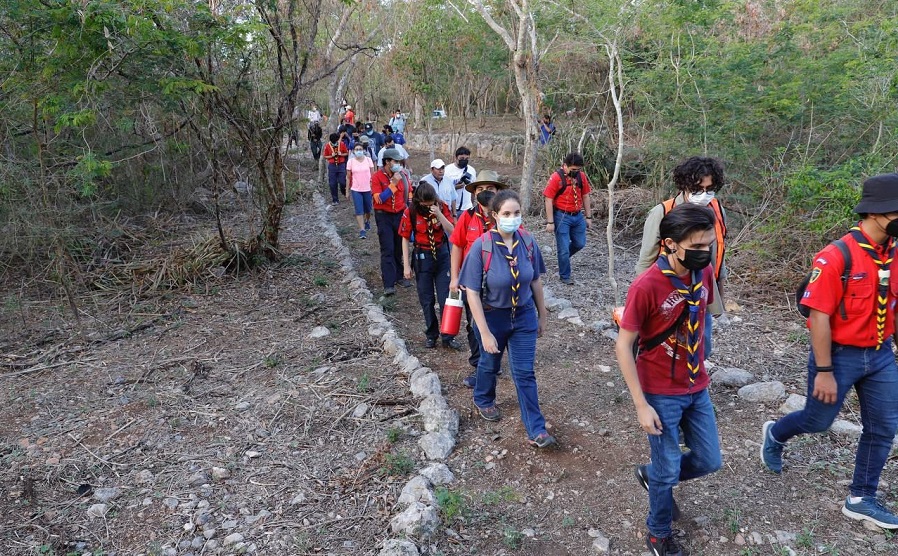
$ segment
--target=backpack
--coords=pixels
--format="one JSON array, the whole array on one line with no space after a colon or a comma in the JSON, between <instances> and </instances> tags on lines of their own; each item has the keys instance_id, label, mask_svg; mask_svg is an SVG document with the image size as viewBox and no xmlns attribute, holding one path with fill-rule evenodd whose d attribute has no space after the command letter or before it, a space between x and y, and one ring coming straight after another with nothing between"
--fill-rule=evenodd
<instances>
[{"instance_id":1,"label":"backpack","mask_svg":"<svg viewBox=\"0 0 898 556\"><path fill-rule=\"evenodd\" d=\"M842 290L842 297L839 305L840 315L843 320L848 320L844 303L844 294L847 283L850 277L852 266L852 259L850 251L845 241L840 238L831 242L831 245L835 245L841 253L844 263L844 269L841 276ZM810 271L799 285L795 293L795 299L798 312L805 318L810 317L810 309L802 304L806 289L811 280L813 271Z\"/></svg>"},{"instance_id":2,"label":"backpack","mask_svg":"<svg viewBox=\"0 0 898 556\"><path fill-rule=\"evenodd\" d=\"M487 290L487 274L491 265L494 243L492 239L492 231L487 231L481 237L482 244L481 247L481 252L483 264L482 282L481 289L481 299L484 297ZM525 247L529 261L532 265L534 261L534 240L532 235L528 232L522 229L516 230L520 235Z\"/></svg>"},{"instance_id":3,"label":"backpack","mask_svg":"<svg viewBox=\"0 0 898 556\"><path fill-rule=\"evenodd\" d=\"M553 198L553 202L557 200L564 192L568 186L568 182L567 177L560 168L556 173L560 176L562 185L556 193ZM582 191L583 185L582 169L577 175L575 179L576 181L576 187Z\"/></svg>"},{"instance_id":4,"label":"backpack","mask_svg":"<svg viewBox=\"0 0 898 556\"><path fill-rule=\"evenodd\" d=\"M404 145L406 142L403 133L394 131L392 134L392 137L395 144L400 145Z\"/></svg>"}]
</instances>

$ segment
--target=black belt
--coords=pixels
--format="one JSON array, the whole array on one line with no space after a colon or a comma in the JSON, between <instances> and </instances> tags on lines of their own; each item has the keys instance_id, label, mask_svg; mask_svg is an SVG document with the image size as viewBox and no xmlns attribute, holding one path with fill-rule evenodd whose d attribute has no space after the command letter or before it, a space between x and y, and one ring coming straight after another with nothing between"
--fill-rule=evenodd
<instances>
[{"instance_id":1,"label":"black belt","mask_svg":"<svg viewBox=\"0 0 898 556\"><path fill-rule=\"evenodd\" d=\"M559 209L554 209L557 211L563 214L565 214L571 216L576 216L582 214L582 208L580 211L574 212L567 211Z\"/></svg>"}]
</instances>

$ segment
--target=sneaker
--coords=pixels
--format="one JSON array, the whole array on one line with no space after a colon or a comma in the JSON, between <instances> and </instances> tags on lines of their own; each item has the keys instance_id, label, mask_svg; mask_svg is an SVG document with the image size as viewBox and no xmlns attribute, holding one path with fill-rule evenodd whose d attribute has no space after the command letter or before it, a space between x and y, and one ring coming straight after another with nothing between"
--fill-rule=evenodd
<instances>
[{"instance_id":1,"label":"sneaker","mask_svg":"<svg viewBox=\"0 0 898 556\"><path fill-rule=\"evenodd\" d=\"M548 432L543 432L528 441L530 446L538 448L547 448L556 444L557 443L555 438L547 433Z\"/></svg>"},{"instance_id":2,"label":"sneaker","mask_svg":"<svg viewBox=\"0 0 898 556\"><path fill-rule=\"evenodd\" d=\"M637 466L634 472L634 474L639 484L648 492L649 489L648 484L647 467L643 465L644 466ZM676 501L674 498L672 509L672 521L677 521L680 519L681 513Z\"/></svg>"},{"instance_id":3,"label":"sneaker","mask_svg":"<svg viewBox=\"0 0 898 556\"><path fill-rule=\"evenodd\" d=\"M365 239L367 238L366 231L364 230L360 230L359 233L359 238L361 239Z\"/></svg>"},{"instance_id":4,"label":"sneaker","mask_svg":"<svg viewBox=\"0 0 898 556\"><path fill-rule=\"evenodd\" d=\"M650 534L647 536L646 543L653 556L688 556L688 554L676 541L673 536L664 538L655 537Z\"/></svg>"},{"instance_id":5,"label":"sneaker","mask_svg":"<svg viewBox=\"0 0 898 556\"><path fill-rule=\"evenodd\" d=\"M774 421L766 421L762 428L762 440L760 452L761 459L766 468L775 473L780 474L782 470L782 452L784 444L777 441L773 438L770 430L775 423Z\"/></svg>"},{"instance_id":6,"label":"sneaker","mask_svg":"<svg viewBox=\"0 0 898 556\"><path fill-rule=\"evenodd\" d=\"M862 497L860 501L856 503L851 503L849 497L842 508L842 513L851 519L868 521L876 525L881 528L893 530L898 528L898 518L892 513L874 496Z\"/></svg>"},{"instance_id":7,"label":"sneaker","mask_svg":"<svg viewBox=\"0 0 898 556\"><path fill-rule=\"evenodd\" d=\"M486 408L476 407L481 417L487 421L493 422L497 422L501 419L501 415L500 410L496 405Z\"/></svg>"},{"instance_id":8,"label":"sneaker","mask_svg":"<svg viewBox=\"0 0 898 556\"><path fill-rule=\"evenodd\" d=\"M395 295L396 291L394 287L389 287L384 289L384 291L383 295L386 296L390 296Z\"/></svg>"},{"instance_id":9,"label":"sneaker","mask_svg":"<svg viewBox=\"0 0 898 556\"><path fill-rule=\"evenodd\" d=\"M332 201L331 205L334 206L335 206L339 205L339 201L335 200L333 201Z\"/></svg>"},{"instance_id":10,"label":"sneaker","mask_svg":"<svg viewBox=\"0 0 898 556\"><path fill-rule=\"evenodd\" d=\"M403 278L398 281L398 284L402 287L407 288L412 286L412 281L404 278Z\"/></svg>"},{"instance_id":11,"label":"sneaker","mask_svg":"<svg viewBox=\"0 0 898 556\"><path fill-rule=\"evenodd\" d=\"M476 371L475 373L463 379L463 385L468 388L472 389L475 387L476 383Z\"/></svg>"},{"instance_id":12,"label":"sneaker","mask_svg":"<svg viewBox=\"0 0 898 556\"><path fill-rule=\"evenodd\" d=\"M571 286L575 284L574 280L570 278L561 278L561 281L563 284Z\"/></svg>"},{"instance_id":13,"label":"sneaker","mask_svg":"<svg viewBox=\"0 0 898 556\"><path fill-rule=\"evenodd\" d=\"M371 229L370 220L365 220L364 225L364 229L367 231Z\"/></svg>"},{"instance_id":14,"label":"sneaker","mask_svg":"<svg viewBox=\"0 0 898 556\"><path fill-rule=\"evenodd\" d=\"M436 347L437 341L437 340L432 338L428 338L425 343L425 347L429 349L432 349Z\"/></svg>"},{"instance_id":15,"label":"sneaker","mask_svg":"<svg viewBox=\"0 0 898 556\"><path fill-rule=\"evenodd\" d=\"M442 346L447 349L451 349L457 351L462 350L462 345L456 338L452 337L447 340L444 339L442 342Z\"/></svg>"}]
</instances>

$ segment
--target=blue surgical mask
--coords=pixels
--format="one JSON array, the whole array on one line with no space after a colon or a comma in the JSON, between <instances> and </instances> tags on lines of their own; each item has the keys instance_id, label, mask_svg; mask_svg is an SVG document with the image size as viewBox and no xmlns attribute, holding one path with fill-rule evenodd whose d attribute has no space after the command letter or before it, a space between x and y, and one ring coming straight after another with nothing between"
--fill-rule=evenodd
<instances>
[{"instance_id":1,"label":"blue surgical mask","mask_svg":"<svg viewBox=\"0 0 898 556\"><path fill-rule=\"evenodd\" d=\"M497 225L498 229L502 232L508 233L512 233L520 227L522 223L522 217L518 216L517 217L497 218Z\"/></svg>"},{"instance_id":2,"label":"blue surgical mask","mask_svg":"<svg viewBox=\"0 0 898 556\"><path fill-rule=\"evenodd\" d=\"M359 150L355 150L357 151L354 151L355 156L359 158L363 158L365 155L364 151Z\"/></svg>"},{"instance_id":3,"label":"blue surgical mask","mask_svg":"<svg viewBox=\"0 0 898 556\"><path fill-rule=\"evenodd\" d=\"M401 171L402 169L402 165L400 164L394 164L391 166L391 170L393 173L397 173Z\"/></svg>"}]
</instances>

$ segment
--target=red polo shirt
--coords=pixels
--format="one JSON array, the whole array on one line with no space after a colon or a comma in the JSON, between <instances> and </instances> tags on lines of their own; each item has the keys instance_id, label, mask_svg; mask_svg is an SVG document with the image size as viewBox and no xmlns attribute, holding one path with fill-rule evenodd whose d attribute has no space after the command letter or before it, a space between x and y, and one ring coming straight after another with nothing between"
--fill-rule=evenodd
<instances>
[{"instance_id":1,"label":"red polo shirt","mask_svg":"<svg viewBox=\"0 0 898 556\"><path fill-rule=\"evenodd\" d=\"M481 209L479 205L475 205L474 212L467 210L462 212L449 239L452 244L463 250L463 259L467 256L469 249L476 239L480 238L483 233L496 226L489 218L482 214Z\"/></svg>"},{"instance_id":2,"label":"red polo shirt","mask_svg":"<svg viewBox=\"0 0 898 556\"><path fill-rule=\"evenodd\" d=\"M587 175L581 169L580 176L582 179L582 191L577 185L577 180L566 176L564 178L568 185L560 196L556 200L554 198L562 185L561 177L557 171L552 174L547 183L546 187L543 192L544 197L553 199L553 204L555 208L568 212L580 212L583 208L583 195L587 194L591 192L591 187Z\"/></svg>"},{"instance_id":3,"label":"red polo shirt","mask_svg":"<svg viewBox=\"0 0 898 556\"><path fill-rule=\"evenodd\" d=\"M394 195L389 187L391 181L382 167L371 177L371 188L373 199L373 209L391 213L402 213L406 208L403 185L401 181L398 185L396 193Z\"/></svg>"},{"instance_id":4,"label":"red polo shirt","mask_svg":"<svg viewBox=\"0 0 898 556\"><path fill-rule=\"evenodd\" d=\"M413 230L411 219L410 208L403 213L398 232L400 236L406 239L410 239L413 231L415 236L415 246L423 250L431 250L431 245L430 236L432 235L435 247L439 247L446 241L447 236L439 220L436 216L432 216L417 214L416 216ZM440 202L440 209L444 216L451 222L453 221L449 207L444 203ZM428 228L430 228L433 234L428 234Z\"/></svg>"},{"instance_id":5,"label":"red polo shirt","mask_svg":"<svg viewBox=\"0 0 898 556\"><path fill-rule=\"evenodd\" d=\"M843 289L841 278L844 271L844 259L837 246L828 245L815 256L810 279L801 304L829 315L832 332L832 342L862 348L877 346L878 341L876 321L878 280L879 266L849 233L842 237L849 249L852 260L852 268L847 284ZM889 286L884 334L884 339L888 339L894 332L895 305L898 298L898 260L894 260L890 266ZM888 249L876 244L865 235L868 243L875 246L882 261L888 256ZM840 303L843 299L847 321L841 318Z\"/></svg>"},{"instance_id":6,"label":"red polo shirt","mask_svg":"<svg viewBox=\"0 0 898 556\"><path fill-rule=\"evenodd\" d=\"M323 150L323 155L329 164L340 164L346 162L349 154L345 143L339 140L336 150L330 142L326 144ZM333 156L336 153L336 159L328 159L327 157Z\"/></svg>"}]
</instances>

